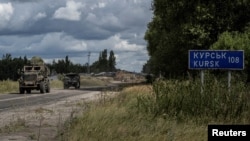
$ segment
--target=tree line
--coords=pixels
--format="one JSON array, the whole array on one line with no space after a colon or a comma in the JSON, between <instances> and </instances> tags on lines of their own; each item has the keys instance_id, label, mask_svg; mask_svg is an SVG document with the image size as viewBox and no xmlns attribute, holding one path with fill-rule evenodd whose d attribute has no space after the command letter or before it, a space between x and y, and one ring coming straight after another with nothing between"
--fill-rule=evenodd
<instances>
[{"instance_id":1,"label":"tree line","mask_svg":"<svg viewBox=\"0 0 250 141\"><path fill-rule=\"evenodd\" d=\"M188 50L228 49L231 50L235 50L240 49L245 51L245 67L247 71L250 66L249 62L250 60L250 13L250 1L242 0L211 0L207 1L187 0L153 0L152 5L153 17L150 23L148 23L148 27L144 37L147 42L147 50L150 58L143 67L143 72L155 74L157 76L161 75L167 77L177 78L187 74L190 70L188 70Z\"/></svg>"},{"instance_id":2,"label":"tree line","mask_svg":"<svg viewBox=\"0 0 250 141\"><path fill-rule=\"evenodd\" d=\"M91 68L92 72L96 73L101 72L112 72L116 71L116 58L114 52L111 50L109 54L109 55L108 57L108 53L107 49L104 49L99 55L99 59L92 64L90 68Z\"/></svg>"},{"instance_id":3,"label":"tree line","mask_svg":"<svg viewBox=\"0 0 250 141\"><path fill-rule=\"evenodd\" d=\"M0 80L8 80L6 79L14 80L16 81L19 77L18 73L18 69L22 69L24 65L31 65L30 61L26 56L17 58L13 58L11 54L7 53L8 54L4 54L0 60ZM60 74L72 72L75 73L87 73L88 71L88 65L84 64L84 65L79 64L75 64L70 60L68 56L66 56L65 59L53 60L52 63L46 63L50 70L51 74ZM107 50L108 49L104 49L104 50L100 52L100 56L99 59L89 66L91 72L98 73L104 71L116 71L116 60L114 52L111 50L109 55L108 57Z\"/></svg>"}]
</instances>

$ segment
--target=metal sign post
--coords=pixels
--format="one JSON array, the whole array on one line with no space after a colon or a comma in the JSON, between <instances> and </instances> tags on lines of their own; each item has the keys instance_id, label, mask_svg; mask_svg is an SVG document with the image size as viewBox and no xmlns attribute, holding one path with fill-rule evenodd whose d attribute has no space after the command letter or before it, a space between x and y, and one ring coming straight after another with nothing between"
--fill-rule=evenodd
<instances>
[{"instance_id":1,"label":"metal sign post","mask_svg":"<svg viewBox=\"0 0 250 141\"><path fill-rule=\"evenodd\" d=\"M230 93L231 85L231 71L229 69L228 74L228 90Z\"/></svg>"},{"instance_id":2,"label":"metal sign post","mask_svg":"<svg viewBox=\"0 0 250 141\"><path fill-rule=\"evenodd\" d=\"M204 89L204 70L201 70L200 74L201 78L201 93L203 93Z\"/></svg>"}]
</instances>

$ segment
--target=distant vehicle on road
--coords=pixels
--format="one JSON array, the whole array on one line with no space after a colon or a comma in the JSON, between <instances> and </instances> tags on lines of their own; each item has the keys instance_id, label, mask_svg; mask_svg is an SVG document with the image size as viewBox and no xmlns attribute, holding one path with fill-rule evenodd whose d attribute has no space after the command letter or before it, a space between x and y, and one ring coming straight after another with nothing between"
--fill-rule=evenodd
<instances>
[{"instance_id":1,"label":"distant vehicle on road","mask_svg":"<svg viewBox=\"0 0 250 141\"><path fill-rule=\"evenodd\" d=\"M80 87L80 75L77 73L68 73L64 75L64 80L63 78L64 85L64 89L68 89L70 87L75 87L75 89L79 89Z\"/></svg>"}]
</instances>

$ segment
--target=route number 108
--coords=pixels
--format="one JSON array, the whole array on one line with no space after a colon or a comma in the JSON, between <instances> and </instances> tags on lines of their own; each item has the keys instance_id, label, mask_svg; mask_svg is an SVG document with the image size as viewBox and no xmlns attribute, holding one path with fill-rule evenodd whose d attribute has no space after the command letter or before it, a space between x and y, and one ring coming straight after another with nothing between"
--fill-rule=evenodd
<instances>
[{"instance_id":1,"label":"route number 108","mask_svg":"<svg viewBox=\"0 0 250 141\"><path fill-rule=\"evenodd\" d=\"M239 57L228 57L229 64L230 63L239 63Z\"/></svg>"}]
</instances>

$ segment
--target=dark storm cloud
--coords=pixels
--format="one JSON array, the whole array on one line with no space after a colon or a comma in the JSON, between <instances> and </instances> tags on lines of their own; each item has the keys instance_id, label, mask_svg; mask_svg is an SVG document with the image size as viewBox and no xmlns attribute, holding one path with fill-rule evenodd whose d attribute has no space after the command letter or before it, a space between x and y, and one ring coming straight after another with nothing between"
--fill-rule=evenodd
<instances>
[{"instance_id":1,"label":"dark storm cloud","mask_svg":"<svg viewBox=\"0 0 250 141\"><path fill-rule=\"evenodd\" d=\"M11 26L0 30L0 35L30 35L43 34L53 32L59 32L63 31L77 38L82 39L94 39L96 38L101 39L105 39L119 32L126 32L126 30L134 30L131 32L142 32L139 30L145 30L145 22L144 18L150 18L152 15L146 15L144 9L135 8L132 4L126 5L127 1L114 1L106 6L105 7L97 8L92 5L91 9L91 3L78 11L81 12L81 21L71 21L63 19L54 19L53 16L56 10L64 6L65 8L65 0L56 1L58 2L52 6L49 6L49 3L54 3L48 0L41 1L33 0L15 0L15 2L26 2L25 4L13 4L13 6L18 5L15 9L15 14L12 20L13 24L9 24L13 26ZM30 13L28 18L26 20L19 24L20 21L14 20L21 16L17 14L24 11ZM46 16L46 17L36 20L34 18L39 12L43 12ZM17 28L16 29L15 24L22 25L21 27ZM38 2L36 4L32 4L27 2ZM44 1L48 1L46 5ZM35 10L30 6L34 6ZM47 6L41 8L40 6Z\"/></svg>"},{"instance_id":2,"label":"dark storm cloud","mask_svg":"<svg viewBox=\"0 0 250 141\"><path fill-rule=\"evenodd\" d=\"M17 2L38 2L40 0L12 0L10 1ZM4 0L6 1L8 0Z\"/></svg>"},{"instance_id":3,"label":"dark storm cloud","mask_svg":"<svg viewBox=\"0 0 250 141\"><path fill-rule=\"evenodd\" d=\"M127 0L123 1L119 0L0 0L0 7L2 4L3 10L2 12L0 8L0 16L6 17L1 19L0 20L0 53L10 53L16 56L22 56L26 55L30 56L35 55L41 55L44 59L63 58L67 55L72 56L72 59L81 60L80 57L85 58L82 62L86 62L86 53L90 51L92 52L92 61L98 58L99 52L106 48L115 52L120 62L118 66L121 67L129 66L131 62L135 61L132 65L136 68L146 61L148 57L146 51L146 43L143 38L149 21L151 20L152 14L150 10L151 0Z\"/></svg>"}]
</instances>

